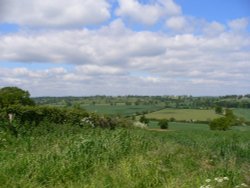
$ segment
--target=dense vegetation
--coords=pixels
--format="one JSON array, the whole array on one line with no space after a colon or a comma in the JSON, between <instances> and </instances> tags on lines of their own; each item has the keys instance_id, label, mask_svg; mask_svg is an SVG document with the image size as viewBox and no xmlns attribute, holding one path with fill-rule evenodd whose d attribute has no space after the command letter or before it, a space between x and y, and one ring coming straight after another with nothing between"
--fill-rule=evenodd
<instances>
[{"instance_id":1,"label":"dense vegetation","mask_svg":"<svg viewBox=\"0 0 250 188\"><path fill-rule=\"evenodd\" d=\"M233 187L243 184L250 185L250 143L249 139L250 135L250 131L242 131L214 132L205 127L199 126L193 129L192 126L184 125L186 129L181 128L177 131L162 132L137 129L126 129L120 128L111 131L107 129L103 129L81 128L77 126L55 125L51 125L45 129L42 127L37 127L30 135L26 135L17 138L0 131L1 138L0 163L0 184L4 187L130 187L159 187L182 188L199 187L206 184L214 185L217 184L217 187ZM170 128L178 130L178 125L170 124ZM219 182L214 178L220 178L226 177L223 182ZM212 181L207 183L208 178Z\"/></svg>"}]
</instances>

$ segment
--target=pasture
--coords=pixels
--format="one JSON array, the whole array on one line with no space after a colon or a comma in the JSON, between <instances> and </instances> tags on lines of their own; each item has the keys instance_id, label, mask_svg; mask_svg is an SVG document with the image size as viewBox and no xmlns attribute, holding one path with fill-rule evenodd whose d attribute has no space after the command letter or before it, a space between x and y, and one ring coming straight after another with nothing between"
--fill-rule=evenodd
<instances>
[{"instance_id":1,"label":"pasture","mask_svg":"<svg viewBox=\"0 0 250 188\"><path fill-rule=\"evenodd\" d=\"M250 109L245 109L247 108L243 109L245 108L234 108L233 111L234 112L236 116L244 118L246 121L250 121Z\"/></svg>"},{"instance_id":2,"label":"pasture","mask_svg":"<svg viewBox=\"0 0 250 188\"><path fill-rule=\"evenodd\" d=\"M94 112L99 114L110 115L116 115L129 116L136 115L136 113L141 113L145 112L146 113L159 110L163 108L163 106L159 105L128 105L122 104L113 106L108 104L97 104L95 105L82 105L81 107L88 111L89 112Z\"/></svg>"},{"instance_id":3,"label":"pasture","mask_svg":"<svg viewBox=\"0 0 250 188\"><path fill-rule=\"evenodd\" d=\"M215 118L222 117L214 112L214 110L209 110L191 109L164 109L162 110L147 114L146 117L152 119L168 119L173 118L178 121L192 121L190 120L197 121L206 121L211 120Z\"/></svg>"},{"instance_id":4,"label":"pasture","mask_svg":"<svg viewBox=\"0 0 250 188\"><path fill-rule=\"evenodd\" d=\"M209 131L206 125L198 125L178 123L170 123L170 131L160 132L138 129L126 129L118 128L115 130L102 129L82 128L75 126L50 125L49 127L38 127L28 134L17 138L11 136L0 130L0 185L3 187L123 187L127 188L136 187L157 187L182 188L199 187L207 185L229 188L244 185L250 185L250 129L223 131Z\"/></svg>"}]
</instances>

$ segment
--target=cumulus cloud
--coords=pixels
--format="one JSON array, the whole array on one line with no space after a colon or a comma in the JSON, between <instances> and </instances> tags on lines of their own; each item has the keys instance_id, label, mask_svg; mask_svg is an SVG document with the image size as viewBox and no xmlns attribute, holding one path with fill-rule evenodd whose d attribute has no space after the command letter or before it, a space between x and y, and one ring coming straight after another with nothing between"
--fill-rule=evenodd
<instances>
[{"instance_id":1,"label":"cumulus cloud","mask_svg":"<svg viewBox=\"0 0 250 188\"><path fill-rule=\"evenodd\" d=\"M234 31L243 31L248 27L249 21L247 18L238 18L240 19L235 19L230 21L228 24L230 28Z\"/></svg>"},{"instance_id":2,"label":"cumulus cloud","mask_svg":"<svg viewBox=\"0 0 250 188\"><path fill-rule=\"evenodd\" d=\"M184 18L186 17L180 16L175 16L177 17L172 17L166 21L167 28L168 26L171 29L179 31L185 29L186 26L187 28L187 24L188 24L186 19Z\"/></svg>"},{"instance_id":3,"label":"cumulus cloud","mask_svg":"<svg viewBox=\"0 0 250 188\"><path fill-rule=\"evenodd\" d=\"M127 30L122 31L122 28L118 27L113 27L111 23L111 27L103 28L98 31L100 32L88 30L60 31L29 35L23 34L0 36L0 50L4 53L1 53L0 58L6 61L17 61L30 63L39 62L67 63L74 64L86 64L95 63L99 64L118 63L131 57L152 56L156 56L165 52L165 46L161 42L161 37L159 37L153 33L147 32L138 33L130 31L131 32L126 32ZM125 35L121 38L120 35L106 35L105 33L109 31L114 33L116 28L119 30L116 32L121 32Z\"/></svg>"},{"instance_id":4,"label":"cumulus cloud","mask_svg":"<svg viewBox=\"0 0 250 188\"><path fill-rule=\"evenodd\" d=\"M218 94L226 94L231 87L239 88L239 92L243 92L250 87L249 73L250 45L250 37L243 35L225 31L216 23L212 23L212 27L219 28L220 34L214 36L187 34L169 35L162 33L143 31L133 31L125 27L121 20L115 20L113 23L98 30L93 30L85 29L81 30L59 31L53 31L42 33L33 33L28 35L24 33L20 33L0 36L0 56L1 62L23 62L23 67L11 69L5 68L0 68L0 83L4 85L16 85L25 86L26 89L32 90L33 95L37 95L44 90L49 89L51 93L46 93L49 95L59 94L78 95L103 94L176 94L191 93L213 95L212 91ZM55 68L40 70L31 70L28 65L42 62L54 64ZM69 64L73 68L67 69L65 64ZM136 71L139 73L131 74ZM78 90L74 88L83 88Z\"/></svg>"},{"instance_id":5,"label":"cumulus cloud","mask_svg":"<svg viewBox=\"0 0 250 188\"><path fill-rule=\"evenodd\" d=\"M125 18L132 21L148 25L152 25L159 21L162 17L167 15L171 16L173 15L177 15L181 13L181 8L171 0L162 0L154 1L154 3L148 4L143 4L141 3L137 0L118 0L119 4L119 8L116 11L116 15Z\"/></svg>"},{"instance_id":6,"label":"cumulus cloud","mask_svg":"<svg viewBox=\"0 0 250 188\"><path fill-rule=\"evenodd\" d=\"M50 95L93 95L97 94L116 95L134 94L149 95L180 94L211 95L226 94L234 92L231 88L237 88L238 93L244 93L249 92L250 84L249 72L250 68L250 37L247 30L249 22L247 18L243 18L232 20L225 25L217 21L210 22L192 17L183 15L180 7L172 0L152 0L148 1L130 0L118 0L116 6L110 7L110 2L114 3L116 0L87 0L83 1L77 0L70 1L60 0L51 1L47 0L24 1L10 0L2 0L0 6L0 22L20 24L28 28L15 33L1 33L0 38L0 87L14 85L30 90L33 96ZM161 31L140 31L129 28L128 20L137 23L151 25L158 23L165 23ZM81 26L100 24L96 27L88 28ZM111 11L113 16L109 23L101 24L111 18Z\"/></svg>"},{"instance_id":7,"label":"cumulus cloud","mask_svg":"<svg viewBox=\"0 0 250 188\"><path fill-rule=\"evenodd\" d=\"M206 24L203 29L204 33L209 36L217 36L225 31L225 29L224 25L221 24L215 21L214 22Z\"/></svg>"},{"instance_id":8,"label":"cumulus cloud","mask_svg":"<svg viewBox=\"0 0 250 188\"><path fill-rule=\"evenodd\" d=\"M27 26L36 27L48 27L52 28L63 27L82 27L88 25L92 25L99 24L105 21L111 17L110 12L110 7L109 3L105 0L83 0L70 0L72 1L64 0L21 0L1 0L1 9L0 22L11 23Z\"/></svg>"}]
</instances>

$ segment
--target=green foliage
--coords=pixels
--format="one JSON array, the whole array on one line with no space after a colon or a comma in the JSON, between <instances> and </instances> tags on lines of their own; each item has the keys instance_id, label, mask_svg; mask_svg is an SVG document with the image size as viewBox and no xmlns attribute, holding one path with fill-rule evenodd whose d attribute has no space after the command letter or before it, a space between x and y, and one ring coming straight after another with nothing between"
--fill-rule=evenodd
<instances>
[{"instance_id":1,"label":"green foliage","mask_svg":"<svg viewBox=\"0 0 250 188\"><path fill-rule=\"evenodd\" d=\"M146 115L143 115L141 116L139 121L142 123L147 124L149 123L149 120L144 116Z\"/></svg>"},{"instance_id":2,"label":"green foliage","mask_svg":"<svg viewBox=\"0 0 250 188\"><path fill-rule=\"evenodd\" d=\"M118 126L123 127L131 127L132 123L128 120L122 118L105 116L101 116L97 114L93 113L89 113L82 109L74 108L69 109L47 106L30 106L12 105L5 109L0 112L0 124L7 129L11 133L16 136L19 134L25 134L36 127L41 125L52 124L56 126L59 125L67 125L83 127L89 126L113 129ZM10 113L14 114L14 121L9 123L8 114Z\"/></svg>"},{"instance_id":3,"label":"green foliage","mask_svg":"<svg viewBox=\"0 0 250 188\"><path fill-rule=\"evenodd\" d=\"M218 114L222 114L223 112L223 108L220 106L216 106L215 109L215 113Z\"/></svg>"},{"instance_id":4,"label":"green foliage","mask_svg":"<svg viewBox=\"0 0 250 188\"><path fill-rule=\"evenodd\" d=\"M231 123L230 119L226 117L220 117L222 118L217 118L212 121L209 125L211 130L221 130L225 131L229 129L232 126Z\"/></svg>"},{"instance_id":5,"label":"green foliage","mask_svg":"<svg viewBox=\"0 0 250 188\"><path fill-rule=\"evenodd\" d=\"M34 101L30 98L30 95L28 91L25 91L17 87L5 87L0 89L0 108L3 108L8 107L12 105L34 105Z\"/></svg>"},{"instance_id":6,"label":"green foliage","mask_svg":"<svg viewBox=\"0 0 250 188\"><path fill-rule=\"evenodd\" d=\"M226 109L225 112L225 117L218 118L213 120L210 124L210 126L209 124L211 130L225 130L223 131L230 129L230 127L235 126L241 125L244 121L245 120L239 119L234 115L232 110L228 109Z\"/></svg>"},{"instance_id":7,"label":"green foliage","mask_svg":"<svg viewBox=\"0 0 250 188\"><path fill-rule=\"evenodd\" d=\"M9 136L0 131L0 166L0 183L1 187L105 187L119 187L123 188L134 187L160 187L179 188L200 187L205 184L205 180L209 178L213 183L216 177L228 177L227 183L225 187L235 187L243 183L249 185L250 145L249 137L250 132L231 131L223 132L215 132L207 130L197 130L188 125L189 130L183 130L167 132L159 132L137 129L117 129L113 131L106 129L100 129L82 128L78 126L69 126L65 124L50 127L41 126L36 127L31 134L16 138ZM224 183L220 183L221 187L223 187ZM48 127L51 131L46 131Z\"/></svg>"},{"instance_id":8,"label":"green foliage","mask_svg":"<svg viewBox=\"0 0 250 188\"><path fill-rule=\"evenodd\" d=\"M160 123L158 123L161 129L168 129L168 120L167 119L163 119L158 122Z\"/></svg>"}]
</instances>

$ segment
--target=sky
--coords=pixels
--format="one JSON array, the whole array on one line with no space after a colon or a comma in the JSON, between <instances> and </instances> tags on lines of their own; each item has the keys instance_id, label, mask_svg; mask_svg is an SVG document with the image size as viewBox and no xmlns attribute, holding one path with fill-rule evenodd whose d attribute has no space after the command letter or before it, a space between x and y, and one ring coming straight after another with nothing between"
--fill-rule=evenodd
<instances>
[{"instance_id":1,"label":"sky","mask_svg":"<svg viewBox=\"0 0 250 188\"><path fill-rule=\"evenodd\" d=\"M250 0L117 0L18 0L0 0L0 88L8 86L16 86L29 91L32 96L79 96L102 95L175 95L213 96L250 93Z\"/></svg>"}]
</instances>

